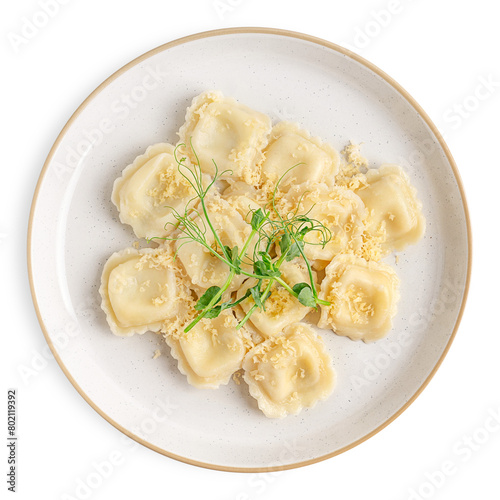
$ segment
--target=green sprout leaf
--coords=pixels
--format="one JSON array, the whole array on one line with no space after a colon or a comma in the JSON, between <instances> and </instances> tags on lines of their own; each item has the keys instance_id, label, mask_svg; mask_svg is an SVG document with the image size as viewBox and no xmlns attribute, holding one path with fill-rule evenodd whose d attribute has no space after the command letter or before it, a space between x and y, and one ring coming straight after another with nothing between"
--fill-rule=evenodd
<instances>
[{"instance_id":1,"label":"green sprout leaf","mask_svg":"<svg viewBox=\"0 0 500 500\"><path fill-rule=\"evenodd\" d=\"M259 210L254 211L251 220L251 225L252 229L257 231L261 226L265 218L265 216L261 208L257 209Z\"/></svg>"},{"instance_id":2,"label":"green sprout leaf","mask_svg":"<svg viewBox=\"0 0 500 500\"><path fill-rule=\"evenodd\" d=\"M272 259L268 253L264 251L259 251L258 254L261 258L263 262L267 265L268 268L271 268L273 263Z\"/></svg>"},{"instance_id":3,"label":"green sprout leaf","mask_svg":"<svg viewBox=\"0 0 500 500\"><path fill-rule=\"evenodd\" d=\"M253 299L255 303L260 309L264 309L264 306L261 300L260 281L258 284L251 288L250 289L251 294Z\"/></svg>"},{"instance_id":4,"label":"green sprout leaf","mask_svg":"<svg viewBox=\"0 0 500 500\"><path fill-rule=\"evenodd\" d=\"M222 307L221 306L217 306L213 308L208 310L205 314L204 317L209 319L213 319L219 316L222 311Z\"/></svg>"},{"instance_id":5,"label":"green sprout leaf","mask_svg":"<svg viewBox=\"0 0 500 500\"><path fill-rule=\"evenodd\" d=\"M272 261L266 262L262 260L257 260L259 261L254 261L253 267L255 274L261 277L281 277L281 272L276 269Z\"/></svg>"},{"instance_id":6,"label":"green sprout leaf","mask_svg":"<svg viewBox=\"0 0 500 500\"><path fill-rule=\"evenodd\" d=\"M307 286L302 288L298 294L298 299L301 304L307 307L316 307L316 300L313 294L311 287L308 284Z\"/></svg>"},{"instance_id":7,"label":"green sprout leaf","mask_svg":"<svg viewBox=\"0 0 500 500\"><path fill-rule=\"evenodd\" d=\"M257 260L259 261L254 261L253 265L254 273L261 276L266 276L267 271L268 267L265 262L261 261L263 260Z\"/></svg>"},{"instance_id":8,"label":"green sprout leaf","mask_svg":"<svg viewBox=\"0 0 500 500\"><path fill-rule=\"evenodd\" d=\"M211 287L207 289L205 293L201 296L195 306L195 310L201 310L205 309L216 295L220 292L221 288L217 286L211 286ZM219 298L216 303L220 302L220 296Z\"/></svg>"},{"instance_id":9,"label":"green sprout leaf","mask_svg":"<svg viewBox=\"0 0 500 500\"><path fill-rule=\"evenodd\" d=\"M310 284L303 282L296 284L291 288L297 295L305 288L309 288L310 290Z\"/></svg>"},{"instance_id":10,"label":"green sprout leaf","mask_svg":"<svg viewBox=\"0 0 500 500\"><path fill-rule=\"evenodd\" d=\"M286 254L289 250L291 245L291 239L288 232L285 232L282 236L279 242L280 249L282 254Z\"/></svg>"},{"instance_id":11,"label":"green sprout leaf","mask_svg":"<svg viewBox=\"0 0 500 500\"><path fill-rule=\"evenodd\" d=\"M239 255L238 246L233 247L232 249L228 246L224 246L224 251L225 255L229 258L229 262L232 264L236 274L240 274L241 272L240 266L241 262L240 256Z\"/></svg>"},{"instance_id":12,"label":"green sprout leaf","mask_svg":"<svg viewBox=\"0 0 500 500\"><path fill-rule=\"evenodd\" d=\"M238 268L241 261L239 254L238 246L234 246L232 250L231 251L231 259L233 264Z\"/></svg>"},{"instance_id":13,"label":"green sprout leaf","mask_svg":"<svg viewBox=\"0 0 500 500\"><path fill-rule=\"evenodd\" d=\"M289 261L293 260L294 258L299 257L302 255L301 248L303 251L304 247L304 242L300 240L296 240L291 244L290 249L287 254L286 256L286 260Z\"/></svg>"}]
</instances>

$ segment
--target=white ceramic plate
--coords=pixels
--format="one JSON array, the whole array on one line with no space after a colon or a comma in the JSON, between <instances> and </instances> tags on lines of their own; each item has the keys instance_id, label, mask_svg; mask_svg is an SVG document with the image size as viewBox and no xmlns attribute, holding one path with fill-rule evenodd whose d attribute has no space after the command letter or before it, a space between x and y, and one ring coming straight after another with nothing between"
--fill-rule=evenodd
<instances>
[{"instance_id":1,"label":"white ceramic plate","mask_svg":"<svg viewBox=\"0 0 500 500\"><path fill-rule=\"evenodd\" d=\"M328 42L300 34L266 29L236 29L202 33L166 44L133 61L104 82L76 111L54 144L42 172L33 202L29 239L30 278L35 305L45 336L64 372L83 397L114 426L153 450L189 463L225 470L260 471L305 465L339 453L363 441L388 424L412 402L432 376L450 346L462 312L469 281L470 259L470 235L468 214L457 170L445 145L425 113L403 89L380 70L358 56ZM423 202L428 232L419 244L388 260L396 269L402 281L402 297L393 329L387 339L368 345L325 333L324 338L338 374L338 387L331 397L314 408L279 421L265 418L243 384L232 383L217 390L199 390L188 385L165 346L160 346L154 333L125 339L112 336L99 305L98 287L103 264L111 253L128 246L135 240L130 228L119 223L110 198L113 181L127 165L151 143L175 140L191 98L207 89L219 89L249 106L270 115L274 121L285 119L296 121L340 150L350 140L363 143L362 151L375 167L384 162L400 163L407 171ZM164 355L152 360L153 350L160 348Z\"/></svg>"}]
</instances>

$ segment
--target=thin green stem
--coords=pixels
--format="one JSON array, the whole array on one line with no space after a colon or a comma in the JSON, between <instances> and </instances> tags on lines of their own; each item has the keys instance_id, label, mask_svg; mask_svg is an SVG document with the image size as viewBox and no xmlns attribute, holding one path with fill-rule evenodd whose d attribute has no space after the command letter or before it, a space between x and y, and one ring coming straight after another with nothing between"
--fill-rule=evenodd
<instances>
[{"instance_id":1,"label":"thin green stem","mask_svg":"<svg viewBox=\"0 0 500 500\"><path fill-rule=\"evenodd\" d=\"M255 303L254 303L245 316L238 324L235 329L240 329L248 320L253 313L258 307ZM272 286L273 280L269 280L265 290L264 291L261 296L261 300L262 302L266 300Z\"/></svg>"},{"instance_id":2,"label":"thin green stem","mask_svg":"<svg viewBox=\"0 0 500 500\"><path fill-rule=\"evenodd\" d=\"M296 243L303 259L305 261L308 272L309 277L312 291L314 297L316 301L318 300L316 288L314 280L314 278L311 266L300 244L297 243L298 240L294 237L296 236L292 234L291 236Z\"/></svg>"},{"instance_id":3,"label":"thin green stem","mask_svg":"<svg viewBox=\"0 0 500 500\"><path fill-rule=\"evenodd\" d=\"M212 224L208 214L204 200L204 198L201 198L201 203L204 214L209 227L211 230L217 243L227 260L229 260L229 257L226 252L225 248Z\"/></svg>"},{"instance_id":4,"label":"thin green stem","mask_svg":"<svg viewBox=\"0 0 500 500\"><path fill-rule=\"evenodd\" d=\"M241 321L240 321L236 327L237 331L238 330L246 323L257 307L257 306L255 303L249 310Z\"/></svg>"},{"instance_id":5,"label":"thin green stem","mask_svg":"<svg viewBox=\"0 0 500 500\"><path fill-rule=\"evenodd\" d=\"M323 299L316 298L316 302L321 305L329 306L332 304L328 301L322 300Z\"/></svg>"},{"instance_id":6,"label":"thin green stem","mask_svg":"<svg viewBox=\"0 0 500 500\"><path fill-rule=\"evenodd\" d=\"M276 277L273 279L289 292L292 296L297 297L298 295L297 293L293 291L293 290L285 281L278 277Z\"/></svg>"},{"instance_id":7,"label":"thin green stem","mask_svg":"<svg viewBox=\"0 0 500 500\"><path fill-rule=\"evenodd\" d=\"M246 251L251 241L257 232L258 230L253 228L249 236L243 246L242 250L240 251L239 258L241 259L246 255Z\"/></svg>"}]
</instances>

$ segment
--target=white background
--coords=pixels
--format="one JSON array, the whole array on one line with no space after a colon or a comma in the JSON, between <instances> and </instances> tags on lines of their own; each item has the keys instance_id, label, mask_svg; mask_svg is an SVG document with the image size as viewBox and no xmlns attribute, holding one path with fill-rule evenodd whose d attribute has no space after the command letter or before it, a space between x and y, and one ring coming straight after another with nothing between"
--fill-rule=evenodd
<instances>
[{"instance_id":1,"label":"white background","mask_svg":"<svg viewBox=\"0 0 500 500\"><path fill-rule=\"evenodd\" d=\"M41 11L42 0L25 0L1 4L1 51L3 66L0 97L1 106L0 229L2 332L2 412L6 412L6 389L18 388L18 499L198 498L231 500L284 498L295 499L314 496L329 498L379 500L433 498L445 499L500 498L500 361L498 237L500 110L499 8L490 0L459 2L452 0L359 0L355 2L280 0L140 0L46 0L59 6L45 25L23 38L22 27ZM413 95L442 131L457 162L470 204L474 243L474 268L468 303L458 335L444 363L426 390L406 412L379 434L344 455L304 468L279 473L243 474L217 472L182 464L126 440L79 396L53 359L44 360L45 343L31 303L26 266L26 235L31 198L45 157L60 130L82 100L112 72L144 52L181 36L211 29L234 26L260 26L282 28L311 34L351 48L391 75ZM95 465L111 458L116 458L113 470L96 478ZM33 370L30 377L20 375L27 366ZM7 447L0 457L6 471ZM90 478L93 488L77 487ZM8 486L3 478L0 487L5 492ZM492 415L496 413L499 423L494 425Z\"/></svg>"}]
</instances>

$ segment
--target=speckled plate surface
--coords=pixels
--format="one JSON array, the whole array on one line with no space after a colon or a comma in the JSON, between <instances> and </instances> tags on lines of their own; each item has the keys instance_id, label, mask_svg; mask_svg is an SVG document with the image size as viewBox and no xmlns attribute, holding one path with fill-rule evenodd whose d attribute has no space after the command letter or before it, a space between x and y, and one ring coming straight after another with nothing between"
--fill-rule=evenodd
<instances>
[{"instance_id":1,"label":"speckled plate surface","mask_svg":"<svg viewBox=\"0 0 500 500\"><path fill-rule=\"evenodd\" d=\"M223 470L260 471L300 466L338 454L368 438L389 423L409 405L428 382L446 354L461 317L470 274L470 234L468 213L454 162L432 123L410 96L378 68L346 50L322 40L295 33L265 29L235 29L199 34L166 44L128 64L102 84L73 115L52 148L37 186L30 219L29 262L33 297L42 328L60 366L78 391L103 417L126 434L158 452L189 463ZM232 383L217 390L200 390L189 386L168 351L154 334L119 339L111 334L99 305L98 287L103 264L112 252L131 245L135 239L129 227L120 224L110 198L113 181L127 164L154 142L176 141L176 132L183 123L185 111L192 98L206 89L217 89L270 116L275 122L286 118L299 123L340 150L351 140L363 144L362 150L375 168L385 161L403 165L423 202L428 231L421 242L387 261L395 267L402 281L401 298L393 329L386 339L366 346L326 332L323 336L338 373L338 387L332 396L312 409L282 420L266 420L244 386ZM161 357L152 360L154 349L161 349Z\"/></svg>"}]
</instances>

